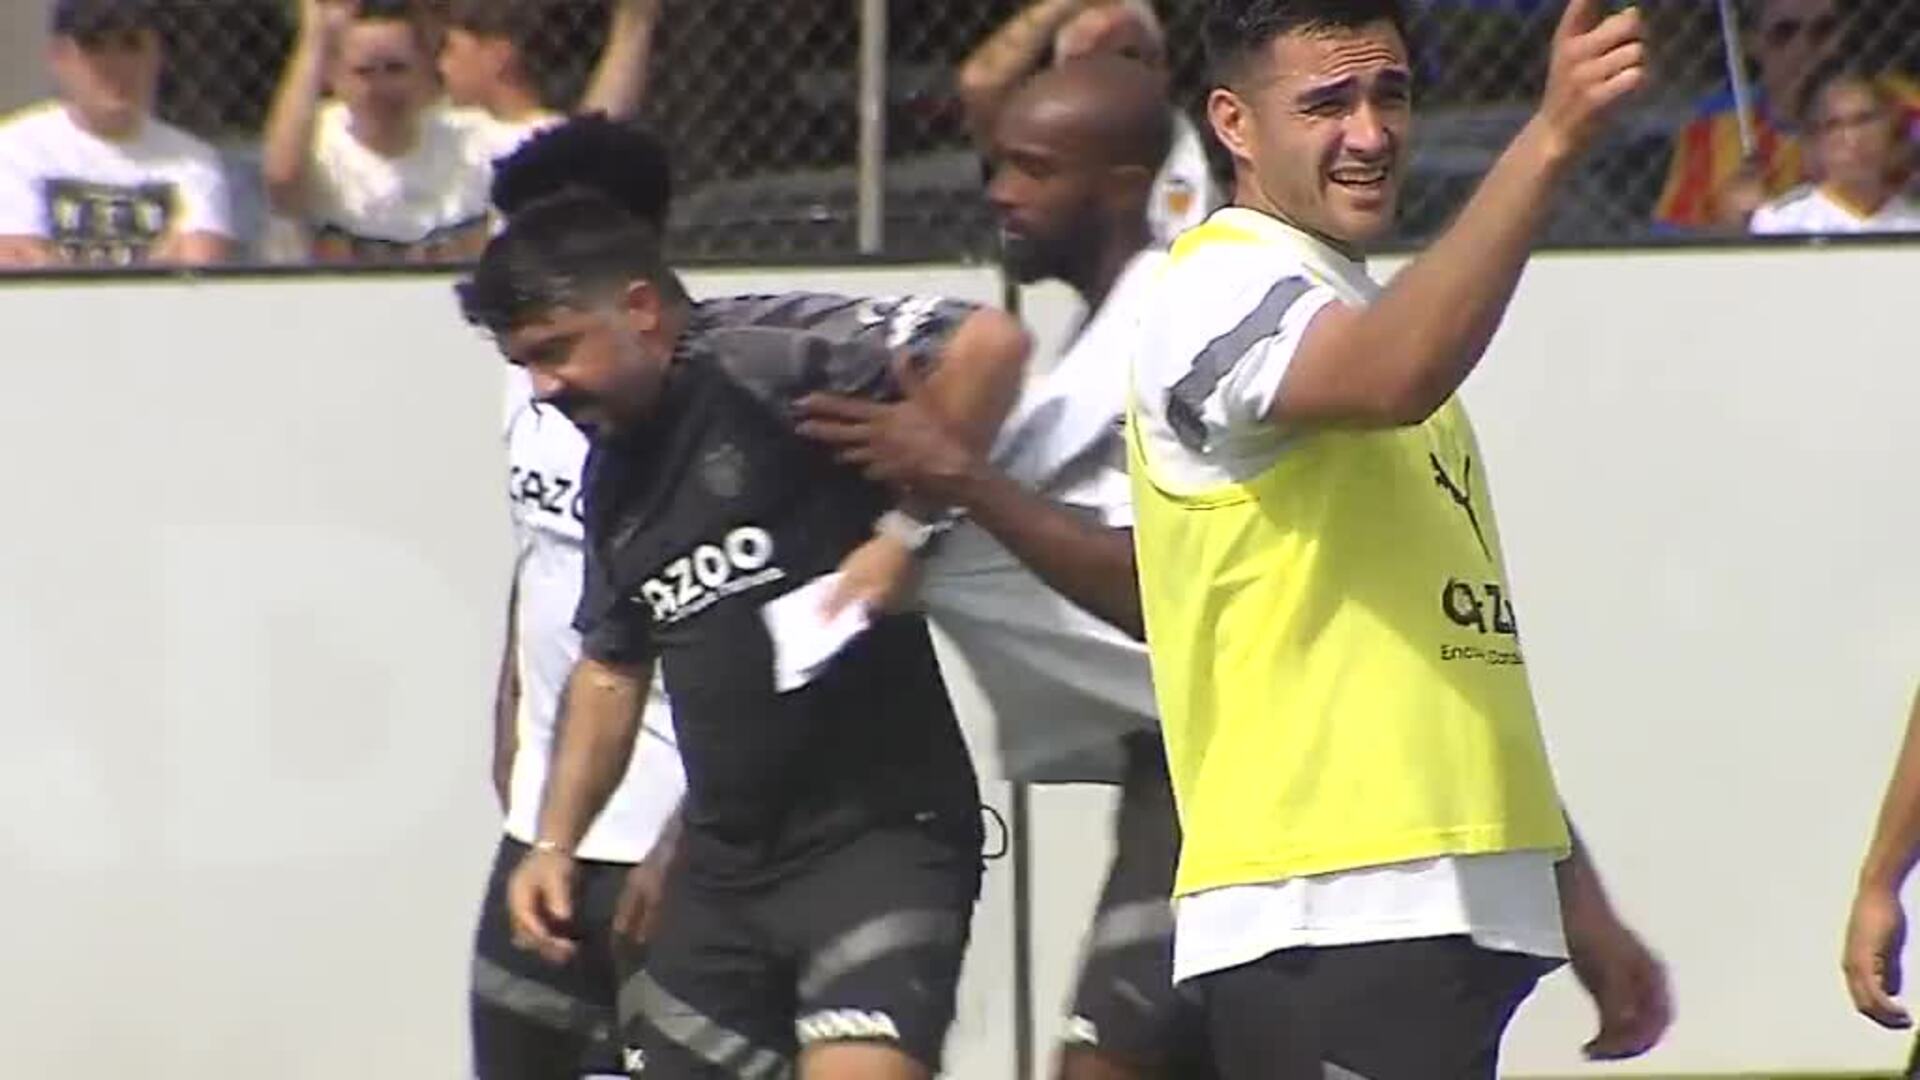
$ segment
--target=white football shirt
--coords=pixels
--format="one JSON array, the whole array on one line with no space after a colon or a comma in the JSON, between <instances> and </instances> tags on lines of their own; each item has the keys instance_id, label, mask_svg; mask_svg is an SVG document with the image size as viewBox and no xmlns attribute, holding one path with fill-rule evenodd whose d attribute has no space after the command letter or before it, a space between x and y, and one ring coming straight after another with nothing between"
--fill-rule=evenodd
<instances>
[{"instance_id":1,"label":"white football shirt","mask_svg":"<svg viewBox=\"0 0 1920 1080\"><path fill-rule=\"evenodd\" d=\"M928 614L965 657L997 718L996 749L1006 778L1028 782L1117 782L1120 776L1119 738L1131 732L1156 730L1157 716L1145 647L1052 590L984 530L964 521L943 538L925 564L920 596ZM1132 526L1122 431L1130 337L1139 293L1150 286L1163 254L1150 251L1136 257L1054 367L1027 388L1004 425L991 457L996 466L1021 485L1112 527Z\"/></svg>"},{"instance_id":2,"label":"white football shirt","mask_svg":"<svg viewBox=\"0 0 1920 1080\"><path fill-rule=\"evenodd\" d=\"M51 241L75 262L92 265L130 265L145 261L154 246L170 236L198 233L232 236L227 180L213 147L158 119L149 118L134 137L121 143L105 140L81 128L62 105L50 101L23 111L0 124L0 236L31 236Z\"/></svg>"},{"instance_id":3,"label":"white football shirt","mask_svg":"<svg viewBox=\"0 0 1920 1080\"><path fill-rule=\"evenodd\" d=\"M505 830L526 844L533 842L564 688L580 651L580 639L572 624L582 588L584 567L581 479L588 447L586 437L555 409L535 406L530 382L522 369L507 367L506 434L509 463L509 492L517 544L517 668L521 690L516 727L518 744L513 763ZM577 849L581 859L635 863L649 852L685 790L685 780L674 739L671 712L657 678L643 716L643 728L625 776Z\"/></svg>"},{"instance_id":4,"label":"white football shirt","mask_svg":"<svg viewBox=\"0 0 1920 1080\"><path fill-rule=\"evenodd\" d=\"M1183 111L1176 109L1172 111L1173 136L1169 153L1156 179L1148 209L1149 222L1155 242L1163 247L1169 246L1180 233L1204 220L1223 201L1213 180L1201 133Z\"/></svg>"}]
</instances>

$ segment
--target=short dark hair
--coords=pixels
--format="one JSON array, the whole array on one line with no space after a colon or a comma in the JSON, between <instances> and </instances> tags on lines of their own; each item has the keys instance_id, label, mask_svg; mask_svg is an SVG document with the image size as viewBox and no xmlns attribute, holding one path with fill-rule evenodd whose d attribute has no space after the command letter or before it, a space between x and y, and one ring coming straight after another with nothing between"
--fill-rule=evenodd
<instances>
[{"instance_id":1,"label":"short dark hair","mask_svg":"<svg viewBox=\"0 0 1920 1080\"><path fill-rule=\"evenodd\" d=\"M433 37L428 23L415 3L410 0L359 0L353 22L359 23L380 22L395 22L403 24L409 29L422 54L431 59L434 52Z\"/></svg>"},{"instance_id":2,"label":"short dark hair","mask_svg":"<svg viewBox=\"0 0 1920 1080\"><path fill-rule=\"evenodd\" d=\"M1409 36L1406 17L1399 0L1208 0L1203 31L1210 80L1213 86L1227 86L1244 79L1249 63L1275 39L1290 33L1357 29L1379 21L1387 21L1405 38Z\"/></svg>"},{"instance_id":3,"label":"short dark hair","mask_svg":"<svg viewBox=\"0 0 1920 1080\"><path fill-rule=\"evenodd\" d=\"M1897 107L1897 101L1881 78L1845 56L1831 58L1818 67L1801 88L1800 99L1796 102L1803 124L1813 122L1820 99L1831 88L1837 85L1858 85L1867 89L1885 110Z\"/></svg>"},{"instance_id":4,"label":"short dark hair","mask_svg":"<svg viewBox=\"0 0 1920 1080\"><path fill-rule=\"evenodd\" d=\"M593 192L570 190L525 206L489 244L469 277L455 286L464 319L499 337L559 308L582 310L633 281L646 281L671 301L685 302L685 289L664 259L658 229L627 212L620 204Z\"/></svg>"},{"instance_id":5,"label":"short dark hair","mask_svg":"<svg viewBox=\"0 0 1920 1080\"><path fill-rule=\"evenodd\" d=\"M501 213L511 216L539 200L573 189L596 193L621 205L628 213L658 229L664 226L671 200L670 156L665 146L653 133L636 123L619 121L597 112L578 116L541 131L495 164L490 199Z\"/></svg>"},{"instance_id":6,"label":"short dark hair","mask_svg":"<svg viewBox=\"0 0 1920 1080\"><path fill-rule=\"evenodd\" d=\"M103 34L158 28L158 13L153 0L57 0L52 8L51 29L55 36L81 40L91 39Z\"/></svg>"},{"instance_id":7,"label":"short dark hair","mask_svg":"<svg viewBox=\"0 0 1920 1080\"><path fill-rule=\"evenodd\" d=\"M532 0L450 0L446 8L445 25L467 31L481 36L503 38L523 49L541 33L547 13L546 5Z\"/></svg>"}]
</instances>

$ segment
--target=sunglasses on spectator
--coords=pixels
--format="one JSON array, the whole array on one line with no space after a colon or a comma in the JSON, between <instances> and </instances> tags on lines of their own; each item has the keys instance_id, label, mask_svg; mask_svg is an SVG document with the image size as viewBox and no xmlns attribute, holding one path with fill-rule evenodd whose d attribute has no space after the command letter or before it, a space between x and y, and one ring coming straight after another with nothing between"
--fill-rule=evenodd
<instances>
[{"instance_id":1,"label":"sunglasses on spectator","mask_svg":"<svg viewBox=\"0 0 1920 1080\"><path fill-rule=\"evenodd\" d=\"M1773 22L1764 28L1763 35L1772 46L1784 46L1803 36L1816 41L1827 40L1839 29L1839 18L1831 13L1811 19L1788 17Z\"/></svg>"}]
</instances>

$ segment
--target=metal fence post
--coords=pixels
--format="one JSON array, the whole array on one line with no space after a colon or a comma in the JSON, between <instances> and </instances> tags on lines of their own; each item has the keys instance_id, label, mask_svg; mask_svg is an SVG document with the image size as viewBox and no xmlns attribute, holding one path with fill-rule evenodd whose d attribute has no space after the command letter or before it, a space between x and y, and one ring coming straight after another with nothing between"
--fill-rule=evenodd
<instances>
[{"instance_id":1,"label":"metal fence post","mask_svg":"<svg viewBox=\"0 0 1920 1080\"><path fill-rule=\"evenodd\" d=\"M884 200L886 144L888 15L887 0L859 0L860 34L859 114L857 250L864 255L878 254L884 247Z\"/></svg>"}]
</instances>

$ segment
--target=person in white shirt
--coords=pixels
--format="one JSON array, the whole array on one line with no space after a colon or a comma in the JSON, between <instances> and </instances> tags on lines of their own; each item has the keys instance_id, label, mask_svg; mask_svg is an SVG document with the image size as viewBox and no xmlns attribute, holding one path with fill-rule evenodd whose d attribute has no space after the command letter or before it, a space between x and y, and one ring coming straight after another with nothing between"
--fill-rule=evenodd
<instances>
[{"instance_id":1,"label":"person in white shirt","mask_svg":"<svg viewBox=\"0 0 1920 1080\"><path fill-rule=\"evenodd\" d=\"M1749 230L1759 235L1920 232L1920 199L1904 187L1911 175L1899 111L1884 84L1868 73L1843 66L1830 66L1810 81L1803 114L1809 121L1808 150L1817 182L1797 187L1754 211Z\"/></svg>"},{"instance_id":2,"label":"person in white shirt","mask_svg":"<svg viewBox=\"0 0 1920 1080\"><path fill-rule=\"evenodd\" d=\"M525 0L456 0L448 7L438 65L448 102L456 108L474 111L497 128L493 157L504 157L528 137L563 118L542 87L553 49L568 43L553 25L554 6ZM619 120L637 113L645 90L661 0L613 0L606 42L588 86L577 107L579 113L600 112Z\"/></svg>"},{"instance_id":3,"label":"person in white shirt","mask_svg":"<svg viewBox=\"0 0 1920 1080\"><path fill-rule=\"evenodd\" d=\"M67 265L122 266L141 264L205 265L226 259L232 236L227 182L213 148L153 115L162 54L153 8L147 0L59 0L53 6L49 63L60 97L22 111L0 124L0 267Z\"/></svg>"},{"instance_id":4,"label":"person in white shirt","mask_svg":"<svg viewBox=\"0 0 1920 1080\"><path fill-rule=\"evenodd\" d=\"M1160 81L1136 60L1099 54L1050 68L1019 86L1000 111L988 155L994 171L987 191L1000 219L1006 271L1022 283L1058 279L1072 286L1087 308L1072 345L1021 397L986 460L969 454L912 402L892 407L826 395L803 400L804 432L875 458L876 477L896 482L911 474L909 490L969 515L930 546L921 561L917 602L959 649L996 715L995 748L1003 775L1027 783L1096 782L1121 786L1111 866L1087 940L1056 1063L1062 1079L1205 1076L1210 1072L1197 1010L1171 984L1172 914L1168 900L1179 837L1156 717L1132 574L1131 509L1121 442L1127 348L1134 313L1164 258L1152 245L1146 209L1171 133ZM911 441L892 447L878 429Z\"/></svg>"},{"instance_id":5,"label":"person in white shirt","mask_svg":"<svg viewBox=\"0 0 1920 1080\"><path fill-rule=\"evenodd\" d=\"M1035 0L974 50L959 69L959 88L968 126L983 149L991 144L998 114L1023 79L1027 78L1050 52L1054 65L1101 53L1137 59L1166 79L1165 33L1150 0ZM1169 106L1173 135L1156 177L1147 211L1154 241L1163 246L1204 218L1222 199L1211 174L1202 135L1183 111Z\"/></svg>"},{"instance_id":6,"label":"person in white shirt","mask_svg":"<svg viewBox=\"0 0 1920 1080\"><path fill-rule=\"evenodd\" d=\"M617 1007L620 984L637 967L660 885L675 849L678 805L685 789L669 703L656 683L646 703L638 738L619 784L571 856L577 884L571 926L577 945L563 963L553 963L516 944L508 916L506 891L510 873L537 843L537 819L550 768L562 693L582 646L572 625L584 579L582 483L588 444L586 436L555 408L536 405L526 372L508 367L505 422L508 491L518 548L496 701L493 778L505 819L476 932L469 999L473 1066L478 1080L567 1080L584 1075L617 1075L626 1072ZM499 165L492 188L495 205L505 216L571 182L595 185L650 222L663 218L669 198L664 158L646 153L612 121L596 114L537 135ZM584 178L567 167L584 156L602 161L604 171ZM607 146L630 152L615 156L600 152Z\"/></svg>"},{"instance_id":7,"label":"person in white shirt","mask_svg":"<svg viewBox=\"0 0 1920 1080\"><path fill-rule=\"evenodd\" d=\"M263 174L271 207L299 236L277 242L283 251L327 262L453 261L476 256L491 233L487 191L493 161L513 151L524 139L561 118L541 99L529 42L547 28L528 21L538 6L506 0L465 0L451 8L447 43L436 59L424 27L405 0L302 0L302 28L269 117L263 153ZM639 107L658 0L616 0L609 41L582 107L624 117ZM446 101L436 79L436 65L448 78ZM336 100L321 101L330 85Z\"/></svg>"},{"instance_id":8,"label":"person in white shirt","mask_svg":"<svg viewBox=\"0 0 1920 1080\"><path fill-rule=\"evenodd\" d=\"M302 0L301 29L270 113L263 148L263 178L272 211L299 229L298 248L320 261L438 261L476 256L488 237L486 142L475 128L440 106L427 32L403 0ZM322 93L330 83L337 100L322 103Z\"/></svg>"}]
</instances>

